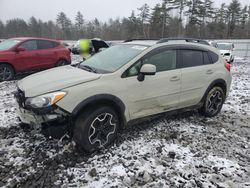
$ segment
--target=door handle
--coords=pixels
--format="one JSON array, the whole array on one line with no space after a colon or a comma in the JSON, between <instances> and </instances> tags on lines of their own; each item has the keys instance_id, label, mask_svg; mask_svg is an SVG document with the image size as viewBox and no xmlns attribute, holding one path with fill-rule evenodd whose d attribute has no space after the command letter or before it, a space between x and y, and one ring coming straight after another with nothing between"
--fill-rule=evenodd
<instances>
[{"instance_id":1,"label":"door handle","mask_svg":"<svg viewBox=\"0 0 250 188\"><path fill-rule=\"evenodd\" d=\"M206 74L213 74L214 71L210 69L211 70L207 70Z\"/></svg>"},{"instance_id":2,"label":"door handle","mask_svg":"<svg viewBox=\"0 0 250 188\"><path fill-rule=\"evenodd\" d=\"M181 79L177 76L174 76L170 78L170 81L177 81Z\"/></svg>"}]
</instances>

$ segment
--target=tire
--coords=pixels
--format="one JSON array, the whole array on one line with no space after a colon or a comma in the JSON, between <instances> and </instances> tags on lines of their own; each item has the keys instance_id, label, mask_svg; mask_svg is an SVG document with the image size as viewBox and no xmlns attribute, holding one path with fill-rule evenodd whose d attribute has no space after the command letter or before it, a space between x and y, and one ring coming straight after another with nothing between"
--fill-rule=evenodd
<instances>
[{"instance_id":1,"label":"tire","mask_svg":"<svg viewBox=\"0 0 250 188\"><path fill-rule=\"evenodd\" d=\"M0 81L8 81L13 79L15 75L15 73L13 69L10 65L5 64L1 64L0 67Z\"/></svg>"},{"instance_id":2,"label":"tire","mask_svg":"<svg viewBox=\"0 0 250 188\"><path fill-rule=\"evenodd\" d=\"M199 111L201 114L207 117L213 117L217 115L221 110L222 107L225 100L225 93L221 87L215 86L208 92L205 98L205 100L203 106Z\"/></svg>"},{"instance_id":3,"label":"tire","mask_svg":"<svg viewBox=\"0 0 250 188\"><path fill-rule=\"evenodd\" d=\"M104 148L112 143L116 137L119 127L119 121L118 116L114 110L110 107L106 106L101 106L101 107L93 109L91 109L79 115L78 116L75 122L75 126L73 132L73 139L76 143L78 145L86 151L91 152L92 152L99 149Z\"/></svg>"},{"instance_id":4,"label":"tire","mask_svg":"<svg viewBox=\"0 0 250 188\"><path fill-rule=\"evenodd\" d=\"M70 64L65 60L62 59L60 60L56 63L56 67L67 65Z\"/></svg>"}]
</instances>

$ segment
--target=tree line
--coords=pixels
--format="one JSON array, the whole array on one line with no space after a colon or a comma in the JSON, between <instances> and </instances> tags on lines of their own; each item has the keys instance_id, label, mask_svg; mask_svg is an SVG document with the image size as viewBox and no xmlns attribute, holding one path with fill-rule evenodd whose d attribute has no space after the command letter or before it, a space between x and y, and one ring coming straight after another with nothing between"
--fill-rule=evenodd
<instances>
[{"instance_id":1,"label":"tree line","mask_svg":"<svg viewBox=\"0 0 250 188\"><path fill-rule=\"evenodd\" d=\"M136 11L132 11L129 17L118 18L114 19L112 18L107 21L102 22L96 18L90 21L85 20L83 15L79 10L76 14L74 21L70 20L64 12L58 13L56 21L43 21L32 16L28 21L18 18L7 20L4 24L0 19L0 38L7 38L23 36L43 37L67 40L76 40L80 38L101 38L107 40L118 40L136 38L152 38L175 37L190 37L211 39L246 38L250 38L250 5L242 6L239 0L233 0L227 4L223 2L219 7L215 7L214 0L158 0L161 1L152 8L147 4L141 5Z\"/></svg>"}]
</instances>

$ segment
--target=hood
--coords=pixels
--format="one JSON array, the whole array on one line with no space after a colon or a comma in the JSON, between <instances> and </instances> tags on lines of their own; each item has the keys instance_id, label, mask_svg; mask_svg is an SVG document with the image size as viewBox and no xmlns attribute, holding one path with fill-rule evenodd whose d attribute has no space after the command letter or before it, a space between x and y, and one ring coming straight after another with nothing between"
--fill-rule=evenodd
<instances>
[{"instance_id":1,"label":"hood","mask_svg":"<svg viewBox=\"0 0 250 188\"><path fill-rule=\"evenodd\" d=\"M31 97L41 95L47 93L64 89L68 87L95 80L99 79L101 76L101 74L97 74L86 71L69 65L70 66L64 66L47 70L36 74L34 74L23 79L18 82L18 88L25 92L25 96L27 97Z\"/></svg>"}]
</instances>

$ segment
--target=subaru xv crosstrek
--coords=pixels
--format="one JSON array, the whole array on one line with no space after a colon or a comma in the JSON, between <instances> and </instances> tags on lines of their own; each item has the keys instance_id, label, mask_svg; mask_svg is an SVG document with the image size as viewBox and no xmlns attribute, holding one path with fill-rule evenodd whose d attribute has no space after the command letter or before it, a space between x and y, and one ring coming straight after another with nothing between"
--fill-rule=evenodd
<instances>
[{"instance_id":1,"label":"subaru xv crosstrek","mask_svg":"<svg viewBox=\"0 0 250 188\"><path fill-rule=\"evenodd\" d=\"M22 122L28 124L44 129L56 124L58 125L63 122L67 122L68 130L72 132L73 141L87 151L92 151L109 145L115 138L119 129L123 128L133 120L171 111L178 111L181 109L198 109L200 113L208 117L213 117L219 113L228 94L231 82L230 64L226 63L218 50L211 46L188 40L171 40L163 39L159 41L148 40L148 41L133 40L115 45L102 52L95 55L85 61L78 64L55 68L26 77L17 84L18 90L15 94L17 102L17 112Z\"/></svg>"},{"instance_id":2,"label":"subaru xv crosstrek","mask_svg":"<svg viewBox=\"0 0 250 188\"><path fill-rule=\"evenodd\" d=\"M64 47L62 43L56 40L41 38L24 37L26 38L13 38L5 40L0 44L0 81L7 81L13 79L17 73L34 71L52 68L52 67L66 65L71 63L70 51Z\"/></svg>"}]
</instances>

